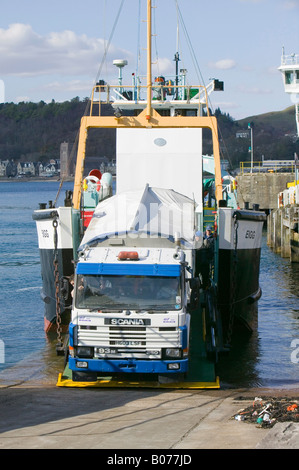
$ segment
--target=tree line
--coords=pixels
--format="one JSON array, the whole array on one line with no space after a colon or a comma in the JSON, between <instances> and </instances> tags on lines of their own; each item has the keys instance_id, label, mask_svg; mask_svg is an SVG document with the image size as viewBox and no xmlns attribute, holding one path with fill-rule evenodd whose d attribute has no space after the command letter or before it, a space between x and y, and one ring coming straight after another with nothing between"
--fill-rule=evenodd
<instances>
[{"instance_id":1,"label":"tree line","mask_svg":"<svg viewBox=\"0 0 299 470\"><path fill-rule=\"evenodd\" d=\"M0 104L0 160L44 162L60 157L60 146L62 142L74 143L77 139L80 126L81 117L89 110L89 98L81 100L77 97L69 101L45 103L43 100L37 103L32 102L6 103ZM223 158L229 161L232 168L238 167L240 161L249 161L251 157L249 150L250 138L236 138L237 131L246 130L250 121L253 125L254 147L254 161L261 161L263 156L266 159L293 159L295 151L299 156L299 141L295 139L296 131L295 115L294 106L282 111L253 116L246 119L237 121L227 113L222 113L219 107L214 113L218 120L220 147ZM87 142L87 156L105 156L109 159L115 158L115 130L111 129L104 130L90 130ZM205 140L203 153L212 154L212 141L208 131L204 131ZM102 105L103 114L112 114L113 110L110 105Z\"/></svg>"},{"instance_id":2,"label":"tree line","mask_svg":"<svg viewBox=\"0 0 299 470\"><path fill-rule=\"evenodd\" d=\"M72 144L77 141L81 118L89 109L89 99L81 100L77 97L69 101L44 103L44 101L37 102L6 103L0 104L0 160L47 162L51 159L60 159L60 146L62 142L68 142ZM115 153L115 144L114 131L109 129L105 131L90 132L87 144L87 153L92 156L98 156L98 138L100 141L101 154L113 159ZM111 110L109 105L103 105L103 114L109 114Z\"/></svg>"}]
</instances>

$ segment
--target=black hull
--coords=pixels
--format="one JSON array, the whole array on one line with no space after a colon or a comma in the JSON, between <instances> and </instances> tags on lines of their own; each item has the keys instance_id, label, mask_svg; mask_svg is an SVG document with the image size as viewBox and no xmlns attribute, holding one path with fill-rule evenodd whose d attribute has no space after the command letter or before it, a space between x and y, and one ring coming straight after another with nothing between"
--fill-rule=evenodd
<instances>
[{"instance_id":1,"label":"black hull","mask_svg":"<svg viewBox=\"0 0 299 470\"><path fill-rule=\"evenodd\" d=\"M45 306L44 315L44 328L47 333L56 330L57 321L56 304L56 292L54 270L54 250L50 249L41 249L40 252L42 287L41 296ZM59 279L65 276L69 276L74 273L73 254L73 249L58 249L57 260L58 258L58 263ZM63 331L66 331L70 320L71 308L71 296L69 295L64 299L60 292L60 304L61 326Z\"/></svg>"},{"instance_id":2,"label":"black hull","mask_svg":"<svg viewBox=\"0 0 299 470\"><path fill-rule=\"evenodd\" d=\"M259 275L263 224L267 218L263 212L247 210L235 210L228 208L219 208L219 238L217 298L218 307L221 317L224 342L229 345L234 330L251 332L257 328L258 314L257 303L262 294L259 285Z\"/></svg>"},{"instance_id":3,"label":"black hull","mask_svg":"<svg viewBox=\"0 0 299 470\"><path fill-rule=\"evenodd\" d=\"M222 320L224 339L230 334L230 328L241 330L253 331L257 326L257 302L261 295L261 290L259 286L259 276L261 247L254 249L246 249L228 250L219 250L219 269L218 292L218 306Z\"/></svg>"}]
</instances>

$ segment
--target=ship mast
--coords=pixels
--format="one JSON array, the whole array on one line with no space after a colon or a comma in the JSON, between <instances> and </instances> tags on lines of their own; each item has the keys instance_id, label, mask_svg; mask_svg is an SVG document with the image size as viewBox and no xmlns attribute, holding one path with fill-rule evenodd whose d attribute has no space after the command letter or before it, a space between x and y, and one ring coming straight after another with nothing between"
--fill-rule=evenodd
<instances>
[{"instance_id":1,"label":"ship mast","mask_svg":"<svg viewBox=\"0 0 299 470\"><path fill-rule=\"evenodd\" d=\"M152 115L151 103L152 91L152 77L151 68L152 64L151 57L151 51L152 33L151 29L152 15L152 11L151 0L147 0L147 104L146 119L149 121Z\"/></svg>"},{"instance_id":2,"label":"ship mast","mask_svg":"<svg viewBox=\"0 0 299 470\"><path fill-rule=\"evenodd\" d=\"M101 114L101 101L99 97L99 111L98 115L93 115L91 106L89 115L83 116L81 122L78 145L73 200L73 205L74 209L79 209L81 197L87 135L90 128L112 128L116 129L123 128L208 128L212 131L215 167L215 190L217 202L222 198L222 190L220 158L217 123L216 117L209 115L205 117L201 116L161 116L152 106L152 68L151 55L152 49L151 45L152 41L152 31L151 27L152 15L152 4L151 0L147 0L147 101L146 106L138 116L105 116Z\"/></svg>"}]
</instances>

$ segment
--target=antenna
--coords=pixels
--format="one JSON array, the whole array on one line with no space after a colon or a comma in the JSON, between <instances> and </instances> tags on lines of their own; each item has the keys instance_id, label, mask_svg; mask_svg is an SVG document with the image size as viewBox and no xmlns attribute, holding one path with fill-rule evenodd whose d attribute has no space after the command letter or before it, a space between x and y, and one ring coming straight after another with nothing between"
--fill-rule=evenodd
<instances>
[{"instance_id":1,"label":"antenna","mask_svg":"<svg viewBox=\"0 0 299 470\"><path fill-rule=\"evenodd\" d=\"M177 41L176 47L176 51L179 51L179 23L178 6L178 1L176 0L176 4L177 20L177 34L176 43Z\"/></svg>"},{"instance_id":2,"label":"antenna","mask_svg":"<svg viewBox=\"0 0 299 470\"><path fill-rule=\"evenodd\" d=\"M113 65L115 65L119 70L119 78L118 76L119 84L120 88L122 85L122 71L124 67L128 64L128 61L124 59L115 59L117 60L113 60Z\"/></svg>"}]
</instances>

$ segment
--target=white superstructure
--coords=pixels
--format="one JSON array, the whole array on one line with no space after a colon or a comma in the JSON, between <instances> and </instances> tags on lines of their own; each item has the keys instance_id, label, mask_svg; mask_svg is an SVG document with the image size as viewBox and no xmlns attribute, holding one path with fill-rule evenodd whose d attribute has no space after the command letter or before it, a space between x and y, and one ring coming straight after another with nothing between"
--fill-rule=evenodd
<instances>
[{"instance_id":1,"label":"white superstructure","mask_svg":"<svg viewBox=\"0 0 299 470\"><path fill-rule=\"evenodd\" d=\"M285 92L291 95L291 100L295 105L296 118L297 132L299 138L299 54L295 54L285 55L284 48L282 52L281 63L279 69L282 73L283 77Z\"/></svg>"}]
</instances>

